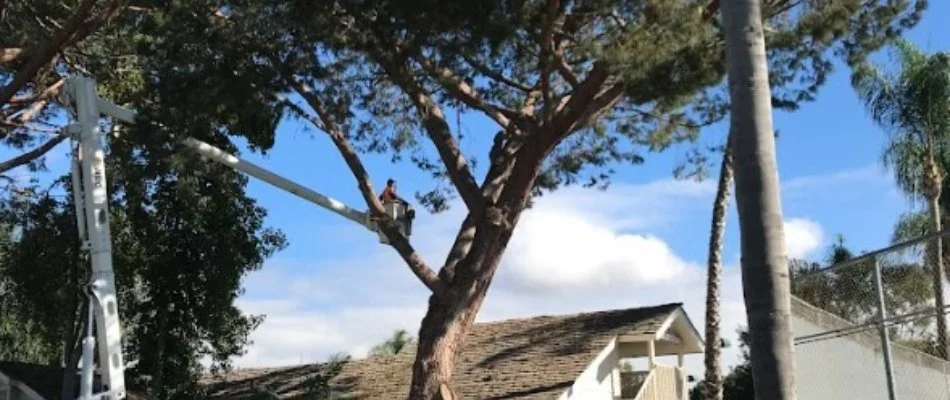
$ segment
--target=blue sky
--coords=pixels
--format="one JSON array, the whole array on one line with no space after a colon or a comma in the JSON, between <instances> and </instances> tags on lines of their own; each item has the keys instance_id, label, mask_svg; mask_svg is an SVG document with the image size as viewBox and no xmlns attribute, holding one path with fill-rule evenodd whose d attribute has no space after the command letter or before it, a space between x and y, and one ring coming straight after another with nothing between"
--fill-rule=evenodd
<instances>
[{"instance_id":1,"label":"blue sky","mask_svg":"<svg viewBox=\"0 0 950 400\"><path fill-rule=\"evenodd\" d=\"M661 154L649 154L644 165L621 167L608 192L570 188L541 199L519 228L479 319L483 320L681 301L698 325L702 320L702 266L706 256L713 183L672 182L672 170L687 148L678 147ZM426 294L392 250L379 245L374 235L340 217L253 179L247 191L269 210L268 224L286 232L291 245L246 279L241 306L249 312L269 315L252 339L256 342L239 366L276 365L321 359L338 350L359 355L398 327L415 332L426 305ZM888 244L894 221L911 205L896 190L879 157L886 135L871 123L850 88L847 71L840 66L813 102L792 113L775 113L774 122L781 134L777 148L789 253L819 259L836 234L843 234L854 250L870 250ZM325 136L296 122L282 124L275 147L265 156L244 152L250 160L356 208L363 209L352 175ZM461 217L458 208L441 215L420 214L413 242L436 268ZM742 323L743 316L736 264L739 243L734 212L730 212L725 249L727 268L725 301L727 331ZM950 14L950 1L933 1L922 22L907 37L927 51L950 50L950 29L939 18ZM432 181L408 165L391 165L385 157L365 157L364 162L378 187L389 177L396 178L404 195L431 187ZM481 118L466 116L462 123L466 136L462 144L467 151L485 154L495 128ZM62 146L49 163L57 173L65 171ZM726 129L721 124L703 133L708 141L719 141Z\"/></svg>"}]
</instances>

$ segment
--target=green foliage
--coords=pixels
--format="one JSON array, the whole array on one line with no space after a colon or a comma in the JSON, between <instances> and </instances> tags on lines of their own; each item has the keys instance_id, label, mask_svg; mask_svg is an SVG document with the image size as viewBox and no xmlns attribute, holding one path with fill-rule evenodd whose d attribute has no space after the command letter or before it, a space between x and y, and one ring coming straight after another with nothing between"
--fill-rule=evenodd
<instances>
[{"instance_id":1,"label":"green foliage","mask_svg":"<svg viewBox=\"0 0 950 400\"><path fill-rule=\"evenodd\" d=\"M52 360L65 360L64 346L75 345L80 323L78 316L83 303L81 287L88 279L90 269L81 263L75 218L72 209L56 198L48 195L37 198L8 199L3 222L19 231L2 261L2 271L12 285L12 293L21 309L20 316L28 318L26 322L37 327L41 333L43 346L55 350L56 357Z\"/></svg>"},{"instance_id":2,"label":"green foliage","mask_svg":"<svg viewBox=\"0 0 950 400\"><path fill-rule=\"evenodd\" d=\"M0 262L0 360L33 363L48 363L56 359L56 347L45 341L37 325L28 318L29 313L20 305L13 291L13 282L3 267L4 263ZM3 224L0 228L0 260L6 259L9 253L11 242L9 226Z\"/></svg>"},{"instance_id":3,"label":"green foliage","mask_svg":"<svg viewBox=\"0 0 950 400\"><path fill-rule=\"evenodd\" d=\"M304 85L323 110L308 110L306 106L292 106L293 113L325 131L330 120L343 126L347 140L360 151L392 154L393 160L408 160L437 179L435 190L417 196L434 211L444 209L446 197L455 191L439 182L452 175L443 162L435 161L420 132L431 132L421 116L427 107L490 115L498 110L519 122L496 135L496 144L514 140L518 130L528 137L542 134L527 131L553 129L558 107L576 92L595 64L606 67L609 77L602 91L614 84L622 93L618 99L583 111L594 118L577 121L546 155L543 167L533 186L539 192L575 182L604 188L617 163L642 163L645 152L663 150L678 142L695 140L700 128L723 117L727 107L722 86L724 71L723 42L718 24L702 17L700 1L566 1L549 11L545 1L517 0L483 3L338 0L315 5L310 2L247 1L230 4L226 21L215 29L237 35L212 34L215 53L188 55L187 62L165 57L176 65L186 64L202 76L216 75L216 60L237 55L237 65L245 65L248 59L282 73L285 88L293 93L295 82ZM883 43L876 38L894 35L917 22L927 2L853 2L777 2L769 11L769 51L776 105L790 109L812 98L831 70L830 58L836 53L855 63ZM272 72L249 69L246 78L259 83L260 98L274 98ZM465 154L469 167L489 166L498 160L493 155ZM414 89L434 97L430 107L415 103ZM467 83L476 99L448 88L460 81ZM555 45L553 50L540 39L550 31ZM464 132L456 131L449 137L460 138Z\"/></svg>"},{"instance_id":4,"label":"green foliage","mask_svg":"<svg viewBox=\"0 0 950 400\"><path fill-rule=\"evenodd\" d=\"M378 356L395 355L405 348L405 346L411 342L412 338L407 331L401 329L396 331L395 331L391 337L383 342L373 347L369 353L373 356Z\"/></svg>"}]
</instances>

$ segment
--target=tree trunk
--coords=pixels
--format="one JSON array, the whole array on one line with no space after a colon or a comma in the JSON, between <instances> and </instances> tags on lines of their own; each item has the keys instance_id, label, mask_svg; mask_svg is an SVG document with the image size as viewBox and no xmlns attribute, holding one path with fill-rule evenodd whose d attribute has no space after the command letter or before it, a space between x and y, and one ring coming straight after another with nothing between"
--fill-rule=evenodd
<instances>
[{"instance_id":1,"label":"tree trunk","mask_svg":"<svg viewBox=\"0 0 950 400\"><path fill-rule=\"evenodd\" d=\"M944 295L945 291L945 272L944 259L938 255L943 254L942 245L942 238L938 237L928 243L928 258L933 264L932 271L933 275L935 298L935 304L938 310L937 317L937 349L942 358L946 359L950 359L950 341L948 341L947 321L945 313L946 301ZM940 211L938 199L930 199L930 206L934 232L940 232L941 228Z\"/></svg>"},{"instance_id":2,"label":"tree trunk","mask_svg":"<svg viewBox=\"0 0 950 400\"><path fill-rule=\"evenodd\" d=\"M736 202L740 228L742 281L750 336L750 352L756 400L795 400L795 365L790 320L790 286L784 242L783 223L771 112L771 98L759 0L723 0L721 6L726 42L731 109L731 133L733 137Z\"/></svg>"},{"instance_id":3,"label":"tree trunk","mask_svg":"<svg viewBox=\"0 0 950 400\"><path fill-rule=\"evenodd\" d=\"M455 306L449 302L442 301L433 295L430 299L429 307L426 315L423 320L419 335L416 359L413 366L413 377L409 399L453 400L457 398L451 388L454 365L454 361L458 351L463 345L463 339L470 328L471 323L466 323L469 315L474 315L477 311L477 307L473 307L474 303L469 303L469 306Z\"/></svg>"},{"instance_id":4,"label":"tree trunk","mask_svg":"<svg viewBox=\"0 0 950 400\"><path fill-rule=\"evenodd\" d=\"M63 327L64 331L63 342L63 358L64 368L61 389L61 399L66 400L75 400L78 380L77 371L82 348L81 343L88 325L86 315L89 306L87 297L79 298L80 294L72 293L73 289L80 287L79 281L81 264L77 262L68 273L67 286L66 290L70 292L68 304L63 307Z\"/></svg>"},{"instance_id":5,"label":"tree trunk","mask_svg":"<svg viewBox=\"0 0 950 400\"><path fill-rule=\"evenodd\" d=\"M166 343L166 335L165 331L167 327L167 305L163 303L159 303L160 305L157 338L156 347L156 351L152 368L151 392L150 399L160 400L162 397L162 392L164 376L164 362L163 362Z\"/></svg>"},{"instance_id":6,"label":"tree trunk","mask_svg":"<svg viewBox=\"0 0 950 400\"><path fill-rule=\"evenodd\" d=\"M945 268L943 255L942 236L927 242L927 259L932 265L933 282L935 295L935 305L937 309L937 351L943 359L950 359L950 342L948 336L946 317L944 314L946 305L944 294L945 284ZM942 177L933 150L932 139L925 150L924 170L924 189L928 198L933 233L940 232L942 228L940 205L940 198L942 187Z\"/></svg>"},{"instance_id":7,"label":"tree trunk","mask_svg":"<svg viewBox=\"0 0 950 400\"><path fill-rule=\"evenodd\" d=\"M716 195L713 206L708 258L707 287L705 326L705 337L706 347L704 356L705 368L705 386L703 390L705 400L723 400L723 385L721 368L720 301L720 286L722 271L721 259L724 233L729 196L729 192L733 176L731 144L727 138L727 144L724 148Z\"/></svg>"},{"instance_id":8,"label":"tree trunk","mask_svg":"<svg viewBox=\"0 0 950 400\"><path fill-rule=\"evenodd\" d=\"M416 358L413 367L413 374L409 397L410 400L456 400L460 398L453 392L452 383L455 358L462 347L485 297L493 276L511 236L511 229L494 227L483 224L464 260L456 266L455 277L447 298L443 299L433 294L430 298L427 314L423 319L419 334Z\"/></svg>"}]
</instances>

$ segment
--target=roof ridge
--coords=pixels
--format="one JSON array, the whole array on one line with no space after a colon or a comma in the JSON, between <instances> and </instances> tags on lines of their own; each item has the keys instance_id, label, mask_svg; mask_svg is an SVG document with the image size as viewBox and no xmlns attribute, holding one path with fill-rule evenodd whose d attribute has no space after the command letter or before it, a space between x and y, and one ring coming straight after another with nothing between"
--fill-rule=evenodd
<instances>
[{"instance_id":1,"label":"roof ridge","mask_svg":"<svg viewBox=\"0 0 950 400\"><path fill-rule=\"evenodd\" d=\"M587 316L591 316L608 314L626 312L651 310L667 308L682 307L684 303L680 302L671 302L662 304L642 307L622 308L618 308L603 310L584 311L564 314L546 314L527 317L515 317L489 321L480 322L476 322L474 326L482 326L531 320L550 318L569 318Z\"/></svg>"}]
</instances>

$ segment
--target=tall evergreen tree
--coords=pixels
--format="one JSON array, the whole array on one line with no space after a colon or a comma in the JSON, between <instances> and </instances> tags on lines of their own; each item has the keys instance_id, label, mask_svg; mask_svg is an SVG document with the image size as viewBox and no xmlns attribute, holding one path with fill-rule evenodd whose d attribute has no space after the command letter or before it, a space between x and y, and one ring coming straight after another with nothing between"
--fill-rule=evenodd
<instances>
[{"instance_id":1,"label":"tall evergreen tree","mask_svg":"<svg viewBox=\"0 0 950 400\"><path fill-rule=\"evenodd\" d=\"M483 301L521 213L535 196L563 185L579 183L604 187L614 163L640 163L647 151L659 151L675 143L694 139L700 127L722 117L727 105L721 93L725 70L723 31L705 4L694 1L570 1L432 2L339 0L315 5L310 2L249 2L232 4L217 29L237 34L215 42L218 50L203 59L186 55L187 63L167 57L174 71L195 71L204 76L221 73L219 59L242 54L264 68L256 77L261 102L276 98L294 114L326 134L352 172L370 212L386 221L360 153L383 152L406 158L438 179L436 189L418 196L433 211L443 210L452 196L458 196L467 212L448 257L435 271L389 223L381 224L393 247L432 294L419 334L411 393L412 399L453 398L451 382L455 357ZM769 2L762 15L769 26L769 62L772 72L773 104L789 109L811 99L831 69L831 58L837 53L853 64L918 19L927 2L851 1L837 2ZM462 147L448 117L450 109L479 114L496 125L491 152L476 158ZM182 34L182 44L201 46ZM272 84L286 89L269 93Z\"/></svg>"}]
</instances>

